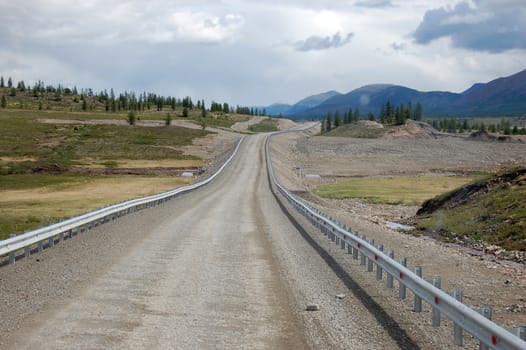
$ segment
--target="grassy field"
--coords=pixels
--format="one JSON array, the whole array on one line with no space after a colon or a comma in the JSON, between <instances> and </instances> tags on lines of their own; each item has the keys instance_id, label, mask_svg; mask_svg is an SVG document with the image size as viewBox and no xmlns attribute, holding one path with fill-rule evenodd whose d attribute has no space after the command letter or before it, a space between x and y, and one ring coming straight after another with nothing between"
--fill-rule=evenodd
<instances>
[{"instance_id":1,"label":"grassy field","mask_svg":"<svg viewBox=\"0 0 526 350\"><path fill-rule=\"evenodd\" d=\"M208 135L210 131L172 126L133 126L125 124L127 113L102 112L100 108L89 111L70 111L55 104L51 110L39 110L21 98L19 102L34 108L30 109L8 108L0 109L0 213L0 239L6 238L11 233L18 233L57 221L64 218L127 199L159 192L183 185L189 181L174 177L115 176L93 175L78 175L85 169L91 174L100 174L95 169L114 168L127 168L140 169L139 174L150 174L150 168L195 168L203 165L203 160L185 155L180 151L181 147L192 144L193 140ZM207 126L221 126L228 127L238 121L248 120L246 116L209 113L204 120ZM162 125L168 112L146 111L137 114L138 119L145 121L157 120ZM182 111L169 111L174 119L183 119L200 125L200 110L190 110L187 119L178 116ZM121 121L120 125L92 123L93 120ZM75 120L79 123L48 122L43 123L41 119L56 120Z\"/></svg>"},{"instance_id":2,"label":"grassy field","mask_svg":"<svg viewBox=\"0 0 526 350\"><path fill-rule=\"evenodd\" d=\"M278 130L278 126L277 121L274 120L269 118L270 119L265 119L256 124L250 125L248 129L253 132L257 133L270 132L276 131Z\"/></svg>"},{"instance_id":3,"label":"grassy field","mask_svg":"<svg viewBox=\"0 0 526 350\"><path fill-rule=\"evenodd\" d=\"M64 168L74 165L83 166L83 159L91 159L100 163L117 161L142 160L192 159L192 157L184 156L178 148L192 143L193 139L208 135L207 131L172 126L144 127L125 125L63 124L55 124L41 123L37 119L43 115L38 112L10 112L0 111L0 174L31 173L33 169L38 168L55 167ZM61 113L48 113L47 117L59 119L65 116ZM69 119L77 116L69 115Z\"/></svg>"},{"instance_id":4,"label":"grassy field","mask_svg":"<svg viewBox=\"0 0 526 350\"><path fill-rule=\"evenodd\" d=\"M187 184L191 179L175 177L158 177L124 176L117 177L105 176L96 177L65 175L11 175L7 176L0 176L0 211L3 215L0 219L0 239L6 239L10 233L20 233L56 222L63 219L128 199L154 194Z\"/></svg>"},{"instance_id":5,"label":"grassy field","mask_svg":"<svg viewBox=\"0 0 526 350\"><path fill-rule=\"evenodd\" d=\"M414 205L420 205L426 200L449 191L478 179L480 177L469 176L461 177L439 176L420 176L416 177L369 178L357 179L321 185L314 190L314 193L323 198L339 199L356 198L362 199L372 203Z\"/></svg>"}]
</instances>

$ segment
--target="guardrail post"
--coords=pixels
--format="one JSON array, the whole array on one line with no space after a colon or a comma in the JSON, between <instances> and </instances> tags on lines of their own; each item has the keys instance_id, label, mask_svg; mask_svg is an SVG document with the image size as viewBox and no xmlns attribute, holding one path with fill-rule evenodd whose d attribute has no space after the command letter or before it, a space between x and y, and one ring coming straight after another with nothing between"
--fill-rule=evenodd
<instances>
[{"instance_id":1,"label":"guardrail post","mask_svg":"<svg viewBox=\"0 0 526 350\"><path fill-rule=\"evenodd\" d=\"M59 243L63 243L64 241L64 232L60 232L59 237Z\"/></svg>"},{"instance_id":2,"label":"guardrail post","mask_svg":"<svg viewBox=\"0 0 526 350\"><path fill-rule=\"evenodd\" d=\"M439 327L441 322L441 316L440 312L437 308L433 307L432 310L432 323L433 327ZM441 278L439 277L433 277L432 282L433 286L440 289L441 287ZM437 297L435 297L435 302L437 305L439 301Z\"/></svg>"},{"instance_id":3,"label":"guardrail post","mask_svg":"<svg viewBox=\"0 0 526 350\"><path fill-rule=\"evenodd\" d=\"M416 293L414 296L414 312L418 313L422 312L422 300ZM422 277L422 267L419 266L415 266L414 268L414 272L418 277Z\"/></svg>"},{"instance_id":4,"label":"guardrail post","mask_svg":"<svg viewBox=\"0 0 526 350\"><path fill-rule=\"evenodd\" d=\"M352 248L353 252L353 258L354 260L358 260L358 253L359 253L357 248L355 247Z\"/></svg>"},{"instance_id":5,"label":"guardrail post","mask_svg":"<svg viewBox=\"0 0 526 350\"><path fill-rule=\"evenodd\" d=\"M54 245L54 237L49 237L48 240L48 247L53 247Z\"/></svg>"},{"instance_id":6,"label":"guardrail post","mask_svg":"<svg viewBox=\"0 0 526 350\"><path fill-rule=\"evenodd\" d=\"M344 237L346 237L342 235L340 238L340 249L345 249L345 241Z\"/></svg>"},{"instance_id":7,"label":"guardrail post","mask_svg":"<svg viewBox=\"0 0 526 350\"><path fill-rule=\"evenodd\" d=\"M14 264L16 260L16 256L14 251L10 252L9 252L8 256L8 260L9 264ZM9 238L12 238L16 236L16 234L9 234Z\"/></svg>"},{"instance_id":8,"label":"guardrail post","mask_svg":"<svg viewBox=\"0 0 526 350\"><path fill-rule=\"evenodd\" d=\"M401 300L406 299L406 287L402 282L403 275L401 274L400 273L399 288L399 297ZM400 263L402 266L407 267L407 258L401 258Z\"/></svg>"},{"instance_id":9,"label":"guardrail post","mask_svg":"<svg viewBox=\"0 0 526 350\"><path fill-rule=\"evenodd\" d=\"M30 257L31 253L31 249L30 246L26 246L25 248L24 246L24 254L25 258L26 258Z\"/></svg>"},{"instance_id":10,"label":"guardrail post","mask_svg":"<svg viewBox=\"0 0 526 350\"><path fill-rule=\"evenodd\" d=\"M367 270L368 272L372 272L374 268L374 263L373 259L369 258L368 261L368 265ZM369 240L369 244L372 244L370 245L374 246L374 239L370 239L372 240Z\"/></svg>"},{"instance_id":11,"label":"guardrail post","mask_svg":"<svg viewBox=\"0 0 526 350\"><path fill-rule=\"evenodd\" d=\"M68 232L68 238L73 238L73 229L70 229Z\"/></svg>"},{"instance_id":12,"label":"guardrail post","mask_svg":"<svg viewBox=\"0 0 526 350\"><path fill-rule=\"evenodd\" d=\"M486 318L490 320L492 319L492 308L488 307L482 307L478 308L475 308L474 310ZM490 348L486 345L484 343L480 342L479 346L479 350L489 350Z\"/></svg>"},{"instance_id":13,"label":"guardrail post","mask_svg":"<svg viewBox=\"0 0 526 350\"><path fill-rule=\"evenodd\" d=\"M392 289L393 287L393 276L389 273L387 273L387 280L386 284L387 288ZM394 259L394 251L390 250L389 250L387 254L392 259Z\"/></svg>"},{"instance_id":14,"label":"guardrail post","mask_svg":"<svg viewBox=\"0 0 526 350\"><path fill-rule=\"evenodd\" d=\"M454 323L454 344L458 346L463 346L463 331L461 327L456 323ZM461 303L463 300L463 292L460 290L455 290L449 293L447 294L449 294Z\"/></svg>"},{"instance_id":15,"label":"guardrail post","mask_svg":"<svg viewBox=\"0 0 526 350\"><path fill-rule=\"evenodd\" d=\"M376 278L377 280L381 280L382 279L383 271L382 267L378 264L377 263ZM383 252L384 248L384 247L381 243L378 247L378 250L382 252Z\"/></svg>"},{"instance_id":16,"label":"guardrail post","mask_svg":"<svg viewBox=\"0 0 526 350\"><path fill-rule=\"evenodd\" d=\"M513 334L520 338L522 340L526 340L526 327L522 326L524 327L519 327L507 328L508 331Z\"/></svg>"},{"instance_id":17,"label":"guardrail post","mask_svg":"<svg viewBox=\"0 0 526 350\"><path fill-rule=\"evenodd\" d=\"M43 250L43 242L41 239L37 244L37 249L40 254Z\"/></svg>"}]
</instances>

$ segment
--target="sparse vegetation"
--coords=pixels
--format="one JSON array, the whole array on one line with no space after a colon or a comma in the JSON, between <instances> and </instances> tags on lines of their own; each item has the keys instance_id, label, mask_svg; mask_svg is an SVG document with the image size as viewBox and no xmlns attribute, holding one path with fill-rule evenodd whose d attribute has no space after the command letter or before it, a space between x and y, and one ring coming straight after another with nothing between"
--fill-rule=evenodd
<instances>
[{"instance_id":1,"label":"sparse vegetation","mask_svg":"<svg viewBox=\"0 0 526 350\"><path fill-rule=\"evenodd\" d=\"M490 179L444 194L425 203L416 221L419 228L446 239L456 236L461 238L466 237L476 240L481 240L498 245L508 250L526 250L526 188L526 168L519 168L497 174Z\"/></svg>"},{"instance_id":2,"label":"sparse vegetation","mask_svg":"<svg viewBox=\"0 0 526 350\"><path fill-rule=\"evenodd\" d=\"M135 112L131 111L129 113L128 111L127 120L129 125L135 125L137 117L136 118Z\"/></svg>"},{"instance_id":3,"label":"sparse vegetation","mask_svg":"<svg viewBox=\"0 0 526 350\"><path fill-rule=\"evenodd\" d=\"M276 121L270 118L263 120L256 124L250 125L248 129L251 131L256 133L269 132L277 131L278 130L277 123Z\"/></svg>"},{"instance_id":4,"label":"sparse vegetation","mask_svg":"<svg viewBox=\"0 0 526 350\"><path fill-rule=\"evenodd\" d=\"M335 199L358 198L372 203L387 204L420 205L426 200L449 191L460 186L473 181L475 177L427 176L419 176L417 177L401 177L356 179L320 185L313 192L321 197Z\"/></svg>"},{"instance_id":5,"label":"sparse vegetation","mask_svg":"<svg viewBox=\"0 0 526 350\"><path fill-rule=\"evenodd\" d=\"M388 132L389 127L379 128L366 128L356 123L354 124L344 125L323 134L323 136L345 137L360 138L376 138L381 136Z\"/></svg>"}]
</instances>

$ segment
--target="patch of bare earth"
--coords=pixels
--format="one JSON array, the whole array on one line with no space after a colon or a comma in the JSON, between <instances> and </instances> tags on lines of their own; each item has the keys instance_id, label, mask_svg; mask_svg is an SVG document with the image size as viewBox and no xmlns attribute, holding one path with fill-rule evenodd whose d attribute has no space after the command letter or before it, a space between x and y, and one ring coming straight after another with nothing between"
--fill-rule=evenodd
<instances>
[{"instance_id":1,"label":"patch of bare earth","mask_svg":"<svg viewBox=\"0 0 526 350\"><path fill-rule=\"evenodd\" d=\"M526 270L524 265L496 260L494 256L479 256L480 252L471 251L459 246L445 244L426 237L409 235L386 227L386 221L397 221L414 215L419 207L375 205L358 200L332 200L319 198L310 191L321 183L357 177L367 177L436 174L448 174L477 171L493 171L503 167L526 164L526 143L478 142L464 138L443 136L415 137L392 137L377 139L361 139L315 136L317 132L315 128L309 131L285 134L274 137L271 146L276 172L283 185L296 192L315 206L369 239L374 239L376 244L383 244L386 250L394 250L396 258L404 257L408 258L408 266L422 266L424 277L441 276L443 290L464 290L464 303L471 307L490 306L494 311L493 318L497 324L508 327L526 326ZM322 178L312 180L298 176L297 166L301 168L301 174L319 174ZM395 312L407 312L408 306Z\"/></svg>"}]
</instances>

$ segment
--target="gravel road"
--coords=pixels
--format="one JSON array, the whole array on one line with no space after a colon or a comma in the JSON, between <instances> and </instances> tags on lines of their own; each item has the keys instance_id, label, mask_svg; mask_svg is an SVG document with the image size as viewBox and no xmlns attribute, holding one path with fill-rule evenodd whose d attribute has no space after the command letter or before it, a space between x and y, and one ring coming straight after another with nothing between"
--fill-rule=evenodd
<instances>
[{"instance_id":1,"label":"gravel road","mask_svg":"<svg viewBox=\"0 0 526 350\"><path fill-rule=\"evenodd\" d=\"M247 137L232 164L210 185L158 207L141 211L105 225L10 266L0 267L0 349L122 349L165 348L184 349L345 349L418 349L426 337L425 331L410 334L359 286L349 272L327 252L327 242L319 241L319 234L303 228L286 215L270 191L264 163L263 134ZM304 311L308 303L317 303L321 310L312 312Z\"/></svg>"}]
</instances>

